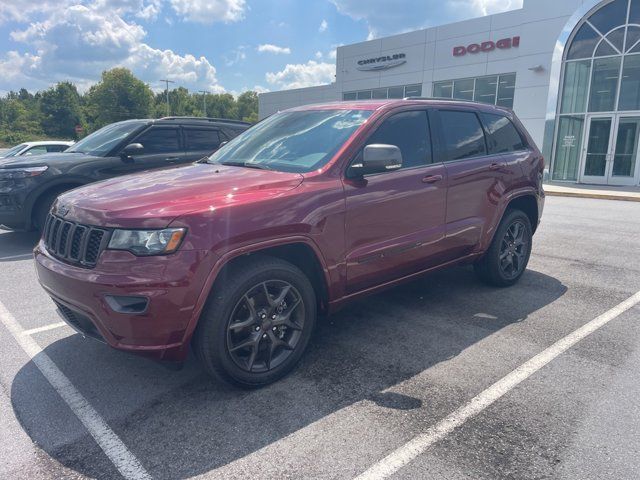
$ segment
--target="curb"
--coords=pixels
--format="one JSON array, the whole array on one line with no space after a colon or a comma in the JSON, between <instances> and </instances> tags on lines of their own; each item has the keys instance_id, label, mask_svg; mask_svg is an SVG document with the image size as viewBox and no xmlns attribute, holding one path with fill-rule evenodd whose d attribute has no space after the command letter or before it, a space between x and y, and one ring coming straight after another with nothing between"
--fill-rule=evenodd
<instances>
[{"instance_id":1,"label":"curb","mask_svg":"<svg viewBox=\"0 0 640 480\"><path fill-rule=\"evenodd\" d=\"M548 196L571 197L576 198L586 198L608 200L628 201L633 202L640 202L640 196L614 195L609 194L605 194L576 192L553 191L545 190L545 195Z\"/></svg>"}]
</instances>

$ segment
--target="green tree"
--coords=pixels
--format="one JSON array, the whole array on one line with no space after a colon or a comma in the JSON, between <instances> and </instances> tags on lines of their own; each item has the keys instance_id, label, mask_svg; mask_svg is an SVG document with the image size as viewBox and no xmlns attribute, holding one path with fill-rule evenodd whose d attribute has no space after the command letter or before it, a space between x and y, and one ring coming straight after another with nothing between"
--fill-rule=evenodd
<instances>
[{"instance_id":1,"label":"green tree","mask_svg":"<svg viewBox=\"0 0 640 480\"><path fill-rule=\"evenodd\" d=\"M222 118L237 119L238 115L237 104L235 98L230 94L206 94L207 106L207 116L210 117Z\"/></svg>"},{"instance_id":2,"label":"green tree","mask_svg":"<svg viewBox=\"0 0 640 480\"><path fill-rule=\"evenodd\" d=\"M238 119L254 123L258 120L258 94L254 91L248 91L239 95L237 99L237 103Z\"/></svg>"},{"instance_id":3,"label":"green tree","mask_svg":"<svg viewBox=\"0 0 640 480\"><path fill-rule=\"evenodd\" d=\"M69 82L62 82L43 92L40 101L40 107L42 114L42 127L45 134L57 137L68 138L76 138L75 126L84 124L81 108L80 96L75 86Z\"/></svg>"},{"instance_id":4,"label":"green tree","mask_svg":"<svg viewBox=\"0 0 640 480\"><path fill-rule=\"evenodd\" d=\"M103 73L99 83L91 87L87 95L86 112L93 124L93 128L98 128L117 121L136 118L149 118L153 112L154 97L151 89L143 82L135 77L127 68L115 68Z\"/></svg>"}]
</instances>

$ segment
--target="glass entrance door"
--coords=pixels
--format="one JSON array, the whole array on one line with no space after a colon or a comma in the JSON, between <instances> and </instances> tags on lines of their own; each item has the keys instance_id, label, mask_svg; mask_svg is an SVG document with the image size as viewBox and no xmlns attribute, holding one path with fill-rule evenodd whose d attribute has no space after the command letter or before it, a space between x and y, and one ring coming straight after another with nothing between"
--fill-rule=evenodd
<instances>
[{"instance_id":1,"label":"glass entrance door","mask_svg":"<svg viewBox=\"0 0 640 480\"><path fill-rule=\"evenodd\" d=\"M588 183L607 184L607 172L610 158L612 131L614 123L614 116L593 116L588 119L587 128L586 143L582 176L582 181Z\"/></svg>"},{"instance_id":2,"label":"glass entrance door","mask_svg":"<svg viewBox=\"0 0 640 480\"><path fill-rule=\"evenodd\" d=\"M638 175L640 132L640 116L607 115L590 116L587 123L587 134L585 141L582 173L581 178L582 182L589 183L613 185L634 185L638 183Z\"/></svg>"},{"instance_id":3,"label":"glass entrance door","mask_svg":"<svg viewBox=\"0 0 640 480\"><path fill-rule=\"evenodd\" d=\"M633 185L638 183L638 148L640 141L640 117L621 117L618 117L616 128L615 143L613 151L610 174L608 180L608 184L615 185Z\"/></svg>"}]
</instances>

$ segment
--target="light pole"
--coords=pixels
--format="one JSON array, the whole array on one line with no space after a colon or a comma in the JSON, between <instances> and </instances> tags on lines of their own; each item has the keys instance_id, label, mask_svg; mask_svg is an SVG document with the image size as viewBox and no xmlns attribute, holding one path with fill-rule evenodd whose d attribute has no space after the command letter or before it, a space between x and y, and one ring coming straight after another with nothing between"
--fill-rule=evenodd
<instances>
[{"instance_id":1,"label":"light pole","mask_svg":"<svg viewBox=\"0 0 640 480\"><path fill-rule=\"evenodd\" d=\"M167 79L162 79L159 81L167 83L166 84L166 96L167 112L167 116L170 116L170 112L169 93L169 83L176 83L173 81L171 81Z\"/></svg>"},{"instance_id":2,"label":"light pole","mask_svg":"<svg viewBox=\"0 0 640 480\"><path fill-rule=\"evenodd\" d=\"M209 92L205 91L200 91L198 92L203 94L203 105L204 117L207 117L206 102L206 94Z\"/></svg>"}]
</instances>

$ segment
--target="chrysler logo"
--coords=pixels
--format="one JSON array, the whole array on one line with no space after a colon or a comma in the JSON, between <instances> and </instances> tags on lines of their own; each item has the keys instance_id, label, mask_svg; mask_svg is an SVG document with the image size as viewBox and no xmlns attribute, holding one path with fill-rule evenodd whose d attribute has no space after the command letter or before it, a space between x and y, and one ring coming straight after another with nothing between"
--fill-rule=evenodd
<instances>
[{"instance_id":1,"label":"chrysler logo","mask_svg":"<svg viewBox=\"0 0 640 480\"><path fill-rule=\"evenodd\" d=\"M363 71L376 71L389 69L406 63L406 55L402 52L397 54L383 56L361 60L357 62L357 69Z\"/></svg>"},{"instance_id":2,"label":"chrysler logo","mask_svg":"<svg viewBox=\"0 0 640 480\"><path fill-rule=\"evenodd\" d=\"M69 212L70 210L68 206L64 205L59 205L57 208L57 212L61 217L65 217Z\"/></svg>"}]
</instances>

